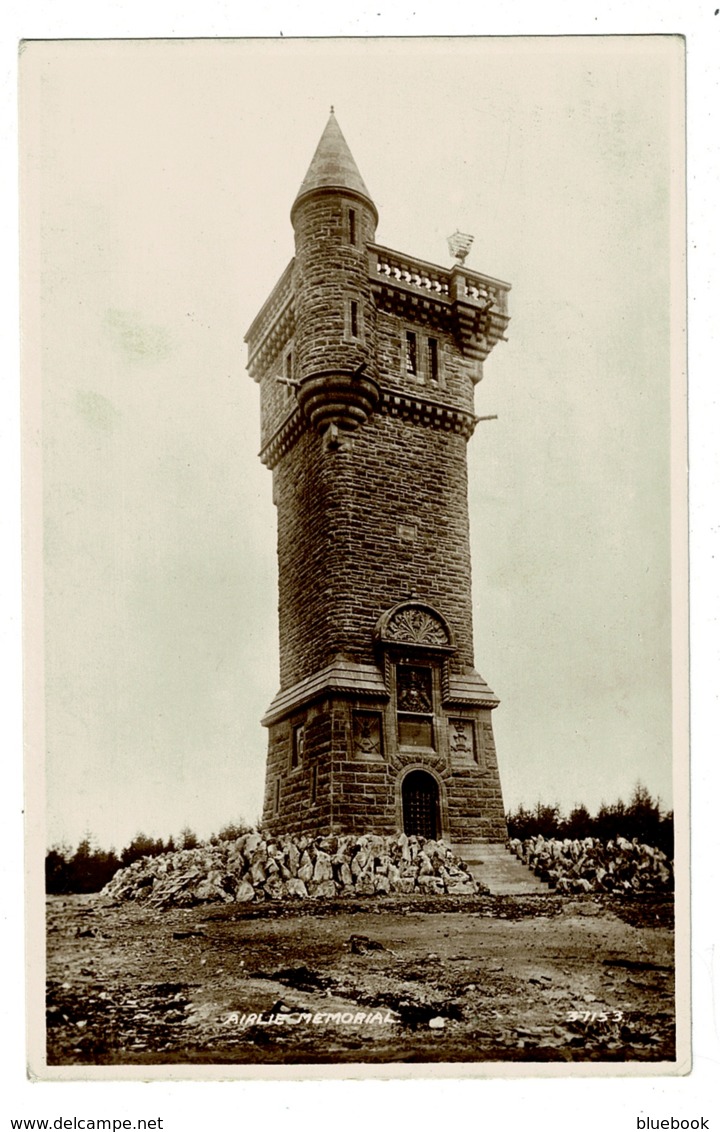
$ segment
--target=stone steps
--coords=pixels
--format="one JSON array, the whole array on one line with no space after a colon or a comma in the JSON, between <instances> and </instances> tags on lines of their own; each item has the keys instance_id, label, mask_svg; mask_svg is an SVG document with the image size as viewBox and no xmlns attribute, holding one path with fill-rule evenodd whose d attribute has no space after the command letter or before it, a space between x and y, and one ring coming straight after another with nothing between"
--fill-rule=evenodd
<instances>
[{"instance_id":1,"label":"stone steps","mask_svg":"<svg viewBox=\"0 0 720 1132\"><path fill-rule=\"evenodd\" d=\"M552 890L549 885L538 878L510 851L504 843L475 842L462 844L458 843L453 845L453 853L464 861L474 878L486 887L494 895L515 895L550 894Z\"/></svg>"}]
</instances>

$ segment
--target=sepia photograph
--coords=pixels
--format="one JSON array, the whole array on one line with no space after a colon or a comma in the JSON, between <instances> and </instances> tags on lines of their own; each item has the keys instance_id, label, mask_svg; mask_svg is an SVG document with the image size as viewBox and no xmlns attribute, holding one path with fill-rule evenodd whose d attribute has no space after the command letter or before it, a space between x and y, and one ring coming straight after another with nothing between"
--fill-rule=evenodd
<instances>
[{"instance_id":1,"label":"sepia photograph","mask_svg":"<svg viewBox=\"0 0 720 1132\"><path fill-rule=\"evenodd\" d=\"M674 35L496 37L27 40L20 47L20 116L27 806L28 1064L38 1080L564 1075L677 1075L690 1071L686 365L685 354L685 41Z\"/></svg>"}]
</instances>

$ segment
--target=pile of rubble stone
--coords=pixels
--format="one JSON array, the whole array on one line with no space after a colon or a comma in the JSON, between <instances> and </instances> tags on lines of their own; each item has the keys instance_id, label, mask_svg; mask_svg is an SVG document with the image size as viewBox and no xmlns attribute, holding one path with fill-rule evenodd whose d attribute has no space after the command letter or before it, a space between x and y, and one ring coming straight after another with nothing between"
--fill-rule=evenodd
<instances>
[{"instance_id":1,"label":"pile of rubble stone","mask_svg":"<svg viewBox=\"0 0 720 1132\"><path fill-rule=\"evenodd\" d=\"M673 886L672 863L662 851L654 847L621 837L608 841L590 837L579 840L563 839L547 839L540 835L523 841L512 839L509 845L517 857L558 892L606 892L616 894L670 891Z\"/></svg>"},{"instance_id":2,"label":"pile of rubble stone","mask_svg":"<svg viewBox=\"0 0 720 1132\"><path fill-rule=\"evenodd\" d=\"M283 836L275 839L248 832L237 839L140 859L115 874L101 894L114 901L141 900L158 907L189 906L205 902L244 902L298 898L333 898L337 896L368 896L395 893L470 895L478 893L478 886L466 867L441 840L434 841L412 836Z\"/></svg>"}]
</instances>

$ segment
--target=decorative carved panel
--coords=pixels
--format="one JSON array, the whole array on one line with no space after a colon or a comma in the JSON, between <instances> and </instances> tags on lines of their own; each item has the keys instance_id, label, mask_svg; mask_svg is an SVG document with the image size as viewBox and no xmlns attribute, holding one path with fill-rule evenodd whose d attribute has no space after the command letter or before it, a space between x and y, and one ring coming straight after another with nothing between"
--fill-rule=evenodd
<instances>
[{"instance_id":1,"label":"decorative carved panel","mask_svg":"<svg viewBox=\"0 0 720 1132\"><path fill-rule=\"evenodd\" d=\"M426 667L398 665L396 671L396 687L398 730L398 740L401 747L417 747L427 749L434 748L432 669Z\"/></svg>"},{"instance_id":2,"label":"decorative carved panel","mask_svg":"<svg viewBox=\"0 0 720 1132\"><path fill-rule=\"evenodd\" d=\"M375 758L382 758L382 717L379 713L363 712L355 712L353 718L354 753L356 757Z\"/></svg>"},{"instance_id":3,"label":"decorative carved panel","mask_svg":"<svg viewBox=\"0 0 720 1132\"><path fill-rule=\"evenodd\" d=\"M449 733L450 749L453 760L461 762L476 761L475 735L472 721L461 719L449 719Z\"/></svg>"},{"instance_id":4,"label":"decorative carved panel","mask_svg":"<svg viewBox=\"0 0 720 1132\"><path fill-rule=\"evenodd\" d=\"M391 618L386 627L384 636L386 640L400 643L433 645L438 646L448 646L450 642L446 631L440 620L434 617L425 609L411 606L398 610Z\"/></svg>"},{"instance_id":5,"label":"decorative carved panel","mask_svg":"<svg viewBox=\"0 0 720 1132\"><path fill-rule=\"evenodd\" d=\"M431 714L433 710L432 689L432 673L430 668L398 666L397 671L397 709L401 712L409 712L423 714Z\"/></svg>"}]
</instances>

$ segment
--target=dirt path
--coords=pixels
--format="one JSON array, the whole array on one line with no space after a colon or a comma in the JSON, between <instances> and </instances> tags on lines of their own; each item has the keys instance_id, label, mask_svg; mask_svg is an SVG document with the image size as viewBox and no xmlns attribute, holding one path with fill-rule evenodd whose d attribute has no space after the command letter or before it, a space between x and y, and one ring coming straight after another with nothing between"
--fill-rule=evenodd
<instances>
[{"instance_id":1,"label":"dirt path","mask_svg":"<svg viewBox=\"0 0 720 1132\"><path fill-rule=\"evenodd\" d=\"M277 909L267 905L249 910L236 904L157 912L143 905L105 906L94 896L48 899L48 1064L280 1063L490 1061L656 1061L674 1058L674 1006L672 905L660 900L565 899L549 896L518 898L387 898L382 904L358 901Z\"/></svg>"}]
</instances>

